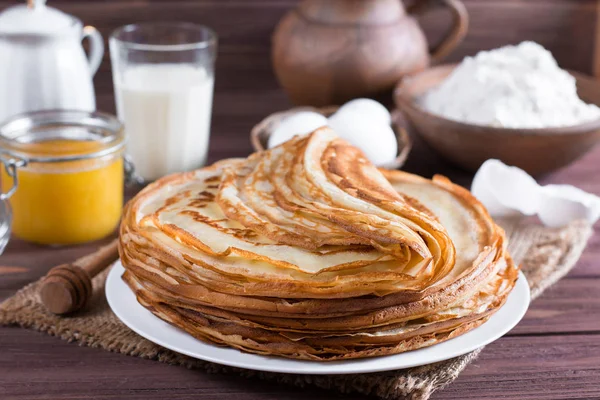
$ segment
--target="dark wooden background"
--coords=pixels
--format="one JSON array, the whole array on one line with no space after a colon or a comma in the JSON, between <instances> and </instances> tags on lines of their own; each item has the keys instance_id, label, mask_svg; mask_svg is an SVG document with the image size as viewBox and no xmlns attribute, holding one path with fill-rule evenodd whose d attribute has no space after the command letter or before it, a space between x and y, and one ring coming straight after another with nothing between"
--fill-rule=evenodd
<instances>
[{"instance_id":1,"label":"dark wooden background","mask_svg":"<svg viewBox=\"0 0 600 400\"><path fill-rule=\"evenodd\" d=\"M434 399L600 399L600 237L595 235L575 270L534 303L526 317L510 334L486 348L481 357L445 390L434 395ZM0 328L0 399L166 399L310 399L358 399L362 396L343 396L316 389L299 389L223 375L213 375L89 348L82 348L35 332L14 328ZM50 4L78 17L99 29L105 38L118 26L139 21L184 20L211 25L220 35L210 159L215 160L225 157L247 155L251 150L247 134L252 126L268 114L290 106L277 84L270 67L269 51L270 35L278 19L297 2L289 0L215 0L167 1L111 0L101 1L49 0ZM591 73L594 56L595 16L596 2L592 0L465 0L472 22L467 38L450 60L456 60L480 50L529 39L537 41L552 51L562 67ZM69 248L47 248L12 240L0 261L0 300L12 295L16 290L44 274L50 267L73 259L90 251L96 244ZM600 195L600 147L576 163L543 179L545 183L571 183ZM405 169L428 176L440 172L465 185L469 184L471 175L445 164L418 141ZM99 110L115 112L108 53L95 80ZM428 35L434 40L445 30L447 15L435 12L422 20ZM0 9L16 3L0 0Z\"/></svg>"},{"instance_id":2,"label":"dark wooden background","mask_svg":"<svg viewBox=\"0 0 600 400\"><path fill-rule=\"evenodd\" d=\"M231 146L225 149L212 148L211 155L213 159L247 154L250 150L248 131L260 118L289 105L285 96L280 90L271 69L270 56L270 39L274 26L283 14L297 4L297 0L189 0L185 1L121 0L49 0L49 4L78 17L85 23L97 27L106 39L115 28L126 24L144 21L181 20L205 24L215 29L219 36L213 124L213 136L228 136ZM596 0L464 0L471 18L471 25L465 41L448 60L457 61L482 49L488 49L525 40L534 40L552 51L562 67L589 73L592 71L596 14ZM98 108L104 111L115 112L109 56L106 50L103 63L95 79ZM423 25L432 43L442 36L449 24L449 15L440 10L426 15L422 18ZM0 10L17 2L0 0Z\"/></svg>"}]
</instances>

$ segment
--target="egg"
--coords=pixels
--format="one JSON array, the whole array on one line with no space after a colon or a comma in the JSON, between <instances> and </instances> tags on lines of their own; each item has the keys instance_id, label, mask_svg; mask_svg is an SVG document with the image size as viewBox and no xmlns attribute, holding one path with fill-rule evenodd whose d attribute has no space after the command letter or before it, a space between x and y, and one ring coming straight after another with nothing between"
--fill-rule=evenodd
<instances>
[{"instance_id":1,"label":"egg","mask_svg":"<svg viewBox=\"0 0 600 400\"><path fill-rule=\"evenodd\" d=\"M516 216L521 214L528 215L534 215L538 210L541 199L540 188L536 181L528 174L520 168L512 166L508 166L499 160L494 159L490 159L483 163L475 175L471 187L471 191L476 198L484 204L491 216L496 217L503 217ZM515 193L520 194L515 197Z\"/></svg>"},{"instance_id":2,"label":"egg","mask_svg":"<svg viewBox=\"0 0 600 400\"><path fill-rule=\"evenodd\" d=\"M368 118L361 114L353 114L345 113L343 117L329 118L329 125L337 135L349 142L351 144L361 149L367 158L374 164L378 166L386 166L392 163L397 156L398 146L397 140L391 126L377 119L373 120Z\"/></svg>"},{"instance_id":3,"label":"egg","mask_svg":"<svg viewBox=\"0 0 600 400\"><path fill-rule=\"evenodd\" d=\"M543 200L538 211L538 216L544 225L552 227L558 227L563 226L574 220L580 219L584 219L593 225L600 217L600 198L570 185L547 185L542 188Z\"/></svg>"},{"instance_id":4,"label":"egg","mask_svg":"<svg viewBox=\"0 0 600 400\"><path fill-rule=\"evenodd\" d=\"M328 119L321 114L315 112L305 111L300 111L286 118L278 124L268 139L268 149L279 145L291 139L297 135L305 135L310 133L319 128L328 124Z\"/></svg>"},{"instance_id":5,"label":"egg","mask_svg":"<svg viewBox=\"0 0 600 400\"><path fill-rule=\"evenodd\" d=\"M553 185L539 186L535 180L524 171L516 167L510 167L498 160L490 159L483 163L474 178L471 191L486 207L492 217L504 217L522 214L527 215L537 214L543 224L550 227L560 227L578 219L584 219L593 225L600 217L600 197L586 192L570 185Z\"/></svg>"},{"instance_id":6,"label":"egg","mask_svg":"<svg viewBox=\"0 0 600 400\"><path fill-rule=\"evenodd\" d=\"M341 106L336 113L331 116L329 120L344 119L348 116L359 115L362 117L371 121L378 121L387 125L391 125L391 116L388 110L381 104L377 101L365 98L358 98L350 101Z\"/></svg>"}]
</instances>

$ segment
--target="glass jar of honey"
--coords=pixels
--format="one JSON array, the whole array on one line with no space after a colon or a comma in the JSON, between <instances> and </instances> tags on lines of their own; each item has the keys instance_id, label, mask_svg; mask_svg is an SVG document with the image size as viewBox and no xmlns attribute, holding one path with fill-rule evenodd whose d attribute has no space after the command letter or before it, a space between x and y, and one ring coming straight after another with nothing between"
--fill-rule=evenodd
<instances>
[{"instance_id":1,"label":"glass jar of honey","mask_svg":"<svg viewBox=\"0 0 600 400\"><path fill-rule=\"evenodd\" d=\"M97 112L55 110L27 113L13 118L0 125L0 160L3 165L1 176L2 193L0 199L9 201L12 212L12 232L19 238L40 244L63 245L82 243L102 238L113 232L119 222L123 203L124 177L124 162L123 155L125 142L122 124L113 116Z\"/></svg>"}]
</instances>

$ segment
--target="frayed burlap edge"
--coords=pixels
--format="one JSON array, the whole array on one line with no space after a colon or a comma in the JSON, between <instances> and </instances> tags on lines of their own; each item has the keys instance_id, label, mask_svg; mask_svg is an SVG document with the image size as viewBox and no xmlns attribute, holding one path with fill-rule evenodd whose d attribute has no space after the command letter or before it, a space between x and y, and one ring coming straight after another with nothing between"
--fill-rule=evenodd
<instances>
[{"instance_id":1,"label":"frayed burlap edge","mask_svg":"<svg viewBox=\"0 0 600 400\"><path fill-rule=\"evenodd\" d=\"M115 352L203 370L210 373L226 373L269 380L301 387L313 386L345 393L356 392L385 399L427 400L433 392L450 384L470 362L478 356L482 349L447 361L409 369L369 374L321 376L268 373L228 367L187 357L158 346L129 330L109 309L104 296L104 283L107 271L94 279L95 294L90 306L82 312L72 317L59 317L47 312L38 300L37 291L40 281L27 285L0 305L0 325L15 325L43 332L83 346L97 347ZM563 228L551 229L514 220L498 221L505 228L510 245L509 249L516 261L521 263L523 272L527 275L533 299L566 274L576 263L593 231L591 226L583 221L576 221Z\"/></svg>"}]
</instances>

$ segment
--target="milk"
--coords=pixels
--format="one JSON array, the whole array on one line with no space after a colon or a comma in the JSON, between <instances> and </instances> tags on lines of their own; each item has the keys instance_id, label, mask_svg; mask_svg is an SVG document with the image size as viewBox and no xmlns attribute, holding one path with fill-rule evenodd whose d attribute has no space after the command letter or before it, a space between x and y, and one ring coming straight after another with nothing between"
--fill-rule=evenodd
<instances>
[{"instance_id":1,"label":"milk","mask_svg":"<svg viewBox=\"0 0 600 400\"><path fill-rule=\"evenodd\" d=\"M146 180L154 180L171 173L192 170L205 165L208 150L214 77L203 68L188 64L146 64L137 66L128 66L123 74L115 74L115 88L118 117L124 122L127 139L127 152L133 161L137 175Z\"/></svg>"}]
</instances>

